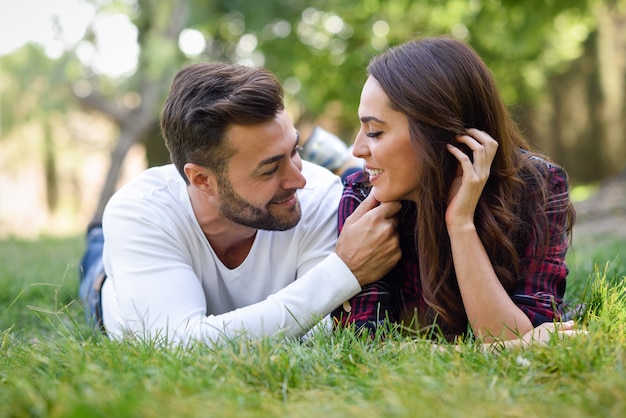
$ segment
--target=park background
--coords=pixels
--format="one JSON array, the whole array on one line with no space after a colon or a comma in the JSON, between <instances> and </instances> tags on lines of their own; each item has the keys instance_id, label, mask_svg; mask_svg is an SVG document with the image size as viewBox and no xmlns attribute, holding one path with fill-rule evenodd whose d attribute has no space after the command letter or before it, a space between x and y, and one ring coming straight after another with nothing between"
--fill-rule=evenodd
<instances>
[{"instance_id":1,"label":"park background","mask_svg":"<svg viewBox=\"0 0 626 418\"><path fill-rule=\"evenodd\" d=\"M318 0L0 0L0 417L268 417L464 417L626 417L626 171L625 164L626 0L368 0L356 1ZM567 261L570 268L565 303L585 334L563 341L555 337L545 345L485 352L472 339L436 349L427 340L390 332L384 341L361 339L349 331L317 336L306 341L234 340L221 347L206 345L166 349L160 341L111 341L88 327L78 296L78 261L84 248L84 229L115 189L148 166L168 162L158 127L158 115L173 74L183 66L196 61L221 60L269 67L285 86L287 107L303 134L318 124L351 143L358 126L356 110L366 64L372 55L408 38L448 34L474 46L492 70L508 105L532 144L564 166L569 172L578 219Z\"/></svg>"},{"instance_id":2,"label":"park background","mask_svg":"<svg viewBox=\"0 0 626 418\"><path fill-rule=\"evenodd\" d=\"M626 175L626 0L519 1L515 0L365 0L361 1L245 0L34 0L22 1L0 0L0 237L36 238L45 235L74 235L80 233L118 187L146 167L169 162L158 127L159 112L174 73L191 62L219 60L266 67L275 72L285 87L287 107L296 125L304 134L318 124L351 144L358 128L357 107L368 58L388 47L418 36L448 35L469 43L484 59L496 77L505 101L531 143L567 169L577 202L600 194L604 186L618 184L602 198L616 200L614 188L621 197L607 207L579 205L582 222L588 213L599 220L609 215L623 215L623 179Z\"/></svg>"}]
</instances>

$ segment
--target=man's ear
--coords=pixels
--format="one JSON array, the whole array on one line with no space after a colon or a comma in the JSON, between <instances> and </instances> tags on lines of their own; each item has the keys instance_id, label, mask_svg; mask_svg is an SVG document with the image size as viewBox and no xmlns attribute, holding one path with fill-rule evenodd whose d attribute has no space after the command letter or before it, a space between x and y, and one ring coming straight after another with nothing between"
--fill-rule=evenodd
<instances>
[{"instance_id":1,"label":"man's ear","mask_svg":"<svg viewBox=\"0 0 626 418\"><path fill-rule=\"evenodd\" d=\"M209 195L215 195L217 191L217 179L212 170L194 163L187 163L184 167L184 171L190 186L194 187Z\"/></svg>"}]
</instances>

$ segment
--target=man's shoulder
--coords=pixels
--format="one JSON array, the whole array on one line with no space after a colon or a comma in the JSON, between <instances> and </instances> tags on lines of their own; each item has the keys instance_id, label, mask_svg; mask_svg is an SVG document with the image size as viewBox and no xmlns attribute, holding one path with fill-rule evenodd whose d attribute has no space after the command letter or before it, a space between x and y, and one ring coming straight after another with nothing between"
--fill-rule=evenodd
<instances>
[{"instance_id":1,"label":"man's shoulder","mask_svg":"<svg viewBox=\"0 0 626 418\"><path fill-rule=\"evenodd\" d=\"M157 191L178 185L184 182L183 178L178 173L174 165L170 164L168 165L151 167L145 170L127 182L116 192L114 196L134 197L136 198L151 194Z\"/></svg>"},{"instance_id":2,"label":"man's shoulder","mask_svg":"<svg viewBox=\"0 0 626 418\"><path fill-rule=\"evenodd\" d=\"M307 186L312 186L308 183L321 184L327 184L336 182L341 180L337 175L325 168L314 163L307 161L302 160L302 173L307 181Z\"/></svg>"},{"instance_id":3,"label":"man's shoulder","mask_svg":"<svg viewBox=\"0 0 626 418\"><path fill-rule=\"evenodd\" d=\"M111 198L106 206L103 217L103 224L105 228L105 233L110 238L114 236L125 240L127 236L144 237L141 239L157 241L162 240L171 240L177 237L189 236L197 225L194 216L183 179L172 165L150 168L143 172L127 183Z\"/></svg>"},{"instance_id":4,"label":"man's shoulder","mask_svg":"<svg viewBox=\"0 0 626 418\"><path fill-rule=\"evenodd\" d=\"M302 173L306 180L306 184L303 189L299 190L299 194L301 197L310 196L316 199L327 198L341 192L342 187L340 177L323 167L307 161L303 161Z\"/></svg>"},{"instance_id":5,"label":"man's shoulder","mask_svg":"<svg viewBox=\"0 0 626 418\"><path fill-rule=\"evenodd\" d=\"M145 170L128 183L138 182L136 183L152 184L158 187L169 183L173 181L176 182L183 182L182 178L173 164L169 164L165 165L151 167Z\"/></svg>"},{"instance_id":6,"label":"man's shoulder","mask_svg":"<svg viewBox=\"0 0 626 418\"><path fill-rule=\"evenodd\" d=\"M306 184L303 189L298 190L298 195L302 208L303 218L314 217L321 212L334 212L338 206L342 190L341 179L336 175L323 167L303 160L303 166L302 173L306 179Z\"/></svg>"},{"instance_id":7,"label":"man's shoulder","mask_svg":"<svg viewBox=\"0 0 626 418\"><path fill-rule=\"evenodd\" d=\"M116 212L123 211L154 212L157 208L161 208L166 212L174 211L180 213L180 206L185 201L181 197L185 188L184 181L173 165L165 165L163 166L151 167L141 173L122 186L111 198L107 204L105 212L116 208Z\"/></svg>"}]
</instances>

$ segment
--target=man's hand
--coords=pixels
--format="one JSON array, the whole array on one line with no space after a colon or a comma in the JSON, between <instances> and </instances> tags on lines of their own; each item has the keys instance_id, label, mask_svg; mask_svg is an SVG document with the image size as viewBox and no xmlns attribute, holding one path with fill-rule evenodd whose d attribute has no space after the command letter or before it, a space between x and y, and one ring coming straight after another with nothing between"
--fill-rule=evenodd
<instances>
[{"instance_id":1,"label":"man's hand","mask_svg":"<svg viewBox=\"0 0 626 418\"><path fill-rule=\"evenodd\" d=\"M398 234L396 230L397 222L395 216L401 208L401 202L391 202L379 204L371 193L346 220L336 246L336 253L342 259L355 275L361 286L375 282L381 278L394 267L401 257Z\"/></svg>"}]
</instances>

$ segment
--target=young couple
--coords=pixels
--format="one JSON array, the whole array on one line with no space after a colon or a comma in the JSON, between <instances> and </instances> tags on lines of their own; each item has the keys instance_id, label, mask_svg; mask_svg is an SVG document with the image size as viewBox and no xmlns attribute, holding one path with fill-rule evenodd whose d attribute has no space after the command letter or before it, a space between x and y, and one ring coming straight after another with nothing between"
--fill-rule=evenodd
<instances>
[{"instance_id":1,"label":"young couple","mask_svg":"<svg viewBox=\"0 0 626 418\"><path fill-rule=\"evenodd\" d=\"M489 70L473 50L460 41L439 37L406 42L375 57L369 64L358 113L361 124L352 153L364 161L364 171L348 177L343 188L337 177L323 168L299 159L300 137L284 108L281 86L267 70L220 63L194 64L177 73L162 112L161 128L174 165L151 168L118 191L107 206L101 227L98 223L89 230L80 291L90 317L114 339L131 335L184 343L195 340L217 342L236 337L301 336L323 319L337 327L351 324L372 329L387 320L428 335L450 339L470 332L486 341L544 340L553 333L576 334L571 322L560 323L567 272L565 257L575 215L569 199L566 173L546 157L532 151L507 112Z\"/></svg>"}]
</instances>

